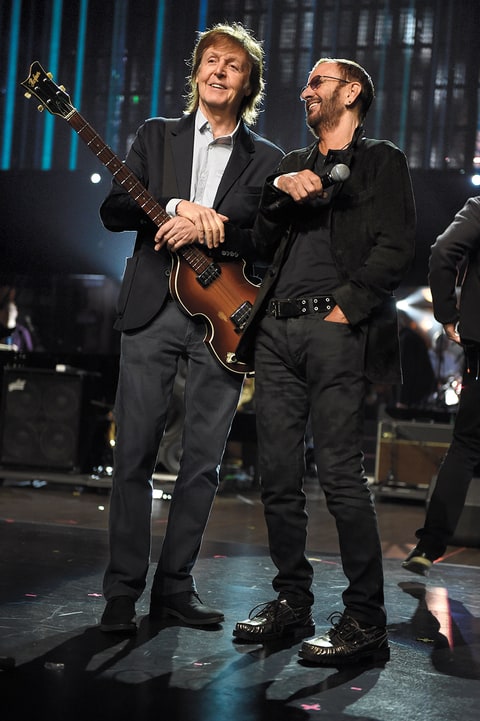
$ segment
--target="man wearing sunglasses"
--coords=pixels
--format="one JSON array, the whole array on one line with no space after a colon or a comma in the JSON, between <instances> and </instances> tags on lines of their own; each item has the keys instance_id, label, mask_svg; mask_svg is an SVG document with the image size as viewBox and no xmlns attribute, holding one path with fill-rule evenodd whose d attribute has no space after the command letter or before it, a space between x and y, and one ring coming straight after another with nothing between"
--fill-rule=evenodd
<instances>
[{"instance_id":1,"label":"man wearing sunglasses","mask_svg":"<svg viewBox=\"0 0 480 721\"><path fill-rule=\"evenodd\" d=\"M233 635L239 640L260 643L286 637L301 638L314 633L312 584L314 571L306 555L307 517L303 482L305 463L304 440L307 423L310 419L318 477L337 528L340 554L347 586L342 595L344 609L331 615L332 626L320 635L303 642L299 656L316 664L337 666L366 659L385 662L389 657L383 585L382 556L375 511L362 463L363 413L367 382L396 383L401 379L394 291L411 265L414 251L415 208L407 162L402 151L388 141L365 138L362 125L375 93L369 74L354 61L326 58L317 62L299 96L305 104L306 121L316 139L310 147L291 152L281 162L279 173L267 179L254 232L257 252L271 263L236 354L240 359L255 355L257 428L260 473L271 556L278 571L272 583L278 598L255 607L246 620L237 623Z\"/></svg>"}]
</instances>

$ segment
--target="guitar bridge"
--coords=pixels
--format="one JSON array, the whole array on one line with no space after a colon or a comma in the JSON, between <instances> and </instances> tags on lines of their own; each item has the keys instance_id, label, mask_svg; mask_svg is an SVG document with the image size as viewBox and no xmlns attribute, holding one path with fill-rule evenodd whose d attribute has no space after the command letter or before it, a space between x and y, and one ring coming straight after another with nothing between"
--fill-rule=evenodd
<instances>
[{"instance_id":1,"label":"guitar bridge","mask_svg":"<svg viewBox=\"0 0 480 721\"><path fill-rule=\"evenodd\" d=\"M211 263L203 272L197 275L196 279L203 288L207 287L221 274L221 270L220 266L215 263Z\"/></svg>"},{"instance_id":2,"label":"guitar bridge","mask_svg":"<svg viewBox=\"0 0 480 721\"><path fill-rule=\"evenodd\" d=\"M248 301L243 302L237 310L230 316L230 320L234 323L236 332L241 333L243 330L247 322L252 308L252 304Z\"/></svg>"}]
</instances>

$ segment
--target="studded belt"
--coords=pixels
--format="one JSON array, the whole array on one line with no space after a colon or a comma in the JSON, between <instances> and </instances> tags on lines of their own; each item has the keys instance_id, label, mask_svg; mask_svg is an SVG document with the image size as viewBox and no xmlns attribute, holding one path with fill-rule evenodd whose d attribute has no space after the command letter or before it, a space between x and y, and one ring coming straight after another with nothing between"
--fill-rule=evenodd
<instances>
[{"instance_id":1,"label":"studded belt","mask_svg":"<svg viewBox=\"0 0 480 721\"><path fill-rule=\"evenodd\" d=\"M271 299L268 304L267 311L267 315L272 316L278 319L285 318L298 317L309 314L329 312L336 304L332 296L313 296L315 297L303 298L275 299Z\"/></svg>"}]
</instances>

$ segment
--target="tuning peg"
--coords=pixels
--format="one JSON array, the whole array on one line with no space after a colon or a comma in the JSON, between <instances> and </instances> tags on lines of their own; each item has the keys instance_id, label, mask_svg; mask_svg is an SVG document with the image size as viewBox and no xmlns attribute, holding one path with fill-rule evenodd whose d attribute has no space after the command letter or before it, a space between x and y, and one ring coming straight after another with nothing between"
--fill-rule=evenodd
<instances>
[{"instance_id":1,"label":"tuning peg","mask_svg":"<svg viewBox=\"0 0 480 721\"><path fill-rule=\"evenodd\" d=\"M31 99L32 95L31 93L27 92L25 92L24 95L27 99Z\"/></svg>"},{"instance_id":2,"label":"tuning peg","mask_svg":"<svg viewBox=\"0 0 480 721\"><path fill-rule=\"evenodd\" d=\"M51 72L47 72L46 74L49 79L53 79L53 74Z\"/></svg>"},{"instance_id":3,"label":"tuning peg","mask_svg":"<svg viewBox=\"0 0 480 721\"><path fill-rule=\"evenodd\" d=\"M39 112L43 112L45 108L44 107L43 105L39 105L37 108L37 109Z\"/></svg>"},{"instance_id":4,"label":"tuning peg","mask_svg":"<svg viewBox=\"0 0 480 721\"><path fill-rule=\"evenodd\" d=\"M59 89L64 92L66 92L66 90L65 86L61 85L59 85Z\"/></svg>"}]
</instances>

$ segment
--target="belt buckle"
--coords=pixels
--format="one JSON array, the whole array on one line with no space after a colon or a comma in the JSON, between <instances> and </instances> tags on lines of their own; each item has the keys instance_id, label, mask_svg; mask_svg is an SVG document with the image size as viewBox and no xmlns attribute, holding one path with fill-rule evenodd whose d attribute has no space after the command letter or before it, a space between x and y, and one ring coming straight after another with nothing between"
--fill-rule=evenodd
<instances>
[{"instance_id":1,"label":"belt buckle","mask_svg":"<svg viewBox=\"0 0 480 721\"><path fill-rule=\"evenodd\" d=\"M276 318L278 317L279 309L278 305L278 301L274 299L271 299L269 303L269 311L272 316Z\"/></svg>"},{"instance_id":2,"label":"belt buckle","mask_svg":"<svg viewBox=\"0 0 480 721\"><path fill-rule=\"evenodd\" d=\"M305 312L305 307L301 306L298 299L271 299L269 303L269 313L276 318L288 318L297 317Z\"/></svg>"},{"instance_id":3,"label":"belt buckle","mask_svg":"<svg viewBox=\"0 0 480 721\"><path fill-rule=\"evenodd\" d=\"M272 299L270 302L270 308L272 315L276 318L280 318L289 317L288 311L290 307L290 303L287 301L279 299Z\"/></svg>"}]
</instances>

